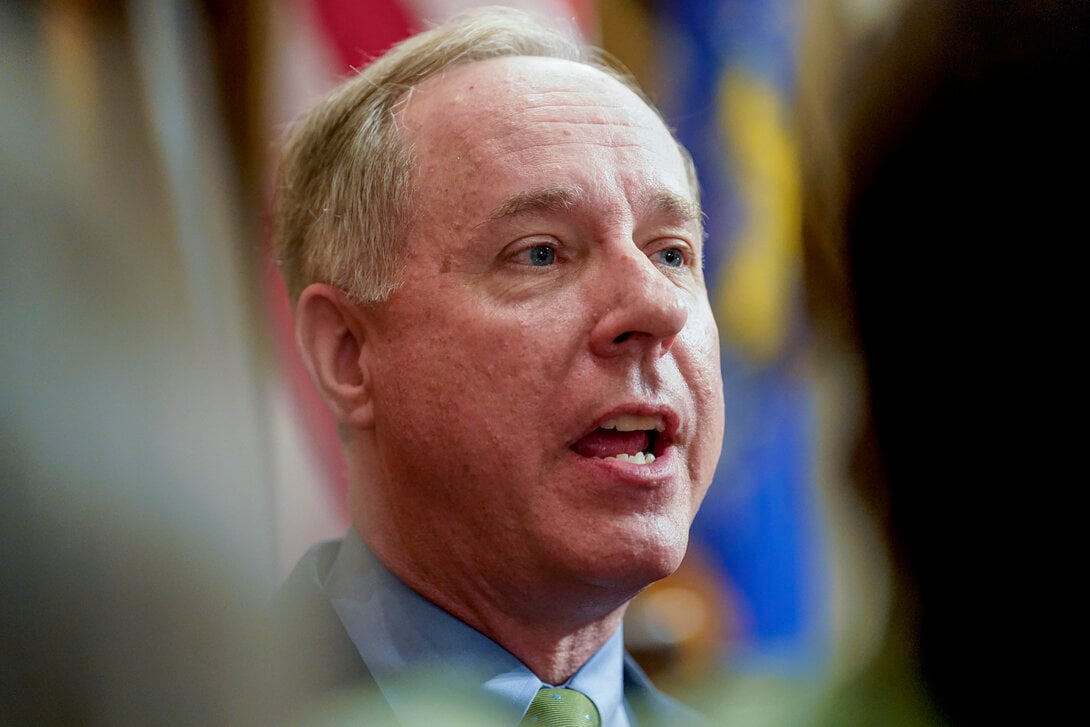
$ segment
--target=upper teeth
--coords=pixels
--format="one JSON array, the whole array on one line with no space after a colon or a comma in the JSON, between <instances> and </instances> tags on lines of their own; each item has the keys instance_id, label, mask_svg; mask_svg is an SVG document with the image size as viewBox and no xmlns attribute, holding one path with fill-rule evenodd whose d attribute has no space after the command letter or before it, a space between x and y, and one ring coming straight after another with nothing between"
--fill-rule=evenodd
<instances>
[{"instance_id":1,"label":"upper teeth","mask_svg":"<svg viewBox=\"0 0 1090 727\"><path fill-rule=\"evenodd\" d=\"M665 425L663 418L657 415L649 416L621 415L613 419L608 420L600 426L604 429L615 429L619 431L627 431L648 430L653 429L660 432L664 431Z\"/></svg>"}]
</instances>

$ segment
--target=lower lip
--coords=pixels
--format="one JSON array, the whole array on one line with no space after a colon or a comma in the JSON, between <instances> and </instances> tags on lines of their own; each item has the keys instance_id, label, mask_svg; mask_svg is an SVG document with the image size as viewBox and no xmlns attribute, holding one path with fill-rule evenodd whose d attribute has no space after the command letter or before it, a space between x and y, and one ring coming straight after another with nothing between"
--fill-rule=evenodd
<instances>
[{"instance_id":1,"label":"lower lip","mask_svg":"<svg viewBox=\"0 0 1090 727\"><path fill-rule=\"evenodd\" d=\"M603 458L587 457L573 453L584 466L588 466L607 474L610 479L645 486L658 486L674 477L676 470L676 459L673 446L668 446L652 463L642 465L613 458Z\"/></svg>"}]
</instances>

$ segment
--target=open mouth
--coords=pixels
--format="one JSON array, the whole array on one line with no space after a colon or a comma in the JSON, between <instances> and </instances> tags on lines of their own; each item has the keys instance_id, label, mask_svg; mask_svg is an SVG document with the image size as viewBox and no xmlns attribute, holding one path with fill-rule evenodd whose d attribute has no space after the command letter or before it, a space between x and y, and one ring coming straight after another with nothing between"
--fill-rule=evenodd
<instances>
[{"instance_id":1,"label":"open mouth","mask_svg":"<svg viewBox=\"0 0 1090 727\"><path fill-rule=\"evenodd\" d=\"M624 414L606 421L571 445L571 449L581 456L605 459L614 459L642 465L651 463L665 451L668 442L664 433L666 426L663 417L659 415L641 416Z\"/></svg>"}]
</instances>

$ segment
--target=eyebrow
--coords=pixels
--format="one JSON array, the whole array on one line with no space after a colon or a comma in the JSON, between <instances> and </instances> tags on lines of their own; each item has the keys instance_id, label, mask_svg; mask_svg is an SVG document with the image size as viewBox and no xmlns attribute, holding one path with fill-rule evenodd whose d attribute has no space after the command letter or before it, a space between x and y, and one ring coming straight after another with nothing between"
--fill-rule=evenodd
<instances>
[{"instance_id":1,"label":"eyebrow","mask_svg":"<svg viewBox=\"0 0 1090 727\"><path fill-rule=\"evenodd\" d=\"M489 219L496 220L519 215L528 212L545 212L572 209L583 192L579 187L566 185L558 185L516 194L506 199L490 214Z\"/></svg>"},{"instance_id":2,"label":"eyebrow","mask_svg":"<svg viewBox=\"0 0 1090 727\"><path fill-rule=\"evenodd\" d=\"M681 195L669 190L657 190L646 196L645 203L647 208L653 210L663 217L667 217L682 223L703 221L703 213L699 204Z\"/></svg>"},{"instance_id":3,"label":"eyebrow","mask_svg":"<svg viewBox=\"0 0 1090 727\"><path fill-rule=\"evenodd\" d=\"M546 212L571 209L583 195L583 191L580 187L572 185L557 185L515 194L504 200L489 216L490 221L516 216L528 212ZM656 190L645 196L643 202L645 206L659 215L684 223L694 221L703 222L703 214L700 205L685 197L670 190Z\"/></svg>"}]
</instances>

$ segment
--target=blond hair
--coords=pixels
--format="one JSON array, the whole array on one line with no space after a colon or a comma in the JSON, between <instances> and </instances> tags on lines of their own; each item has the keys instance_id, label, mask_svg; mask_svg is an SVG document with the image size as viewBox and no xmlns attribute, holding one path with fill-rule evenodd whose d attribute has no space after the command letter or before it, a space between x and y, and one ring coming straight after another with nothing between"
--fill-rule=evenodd
<instances>
[{"instance_id":1,"label":"blond hair","mask_svg":"<svg viewBox=\"0 0 1090 727\"><path fill-rule=\"evenodd\" d=\"M510 56L540 56L564 59L595 67L622 82L654 108L632 77L600 49L579 44L572 37L522 12L508 8L486 8L464 13L444 24L404 40L339 87L299 119L286 138L279 176L275 221L277 257L292 301L312 282L328 282L364 304L384 301L397 286L401 257L399 253L412 213L410 207L413 154L400 137L396 117L398 104L410 89L447 69L487 59ZM695 173L690 173L693 189L696 194ZM681 150L687 164L692 165L687 152Z\"/></svg>"}]
</instances>

